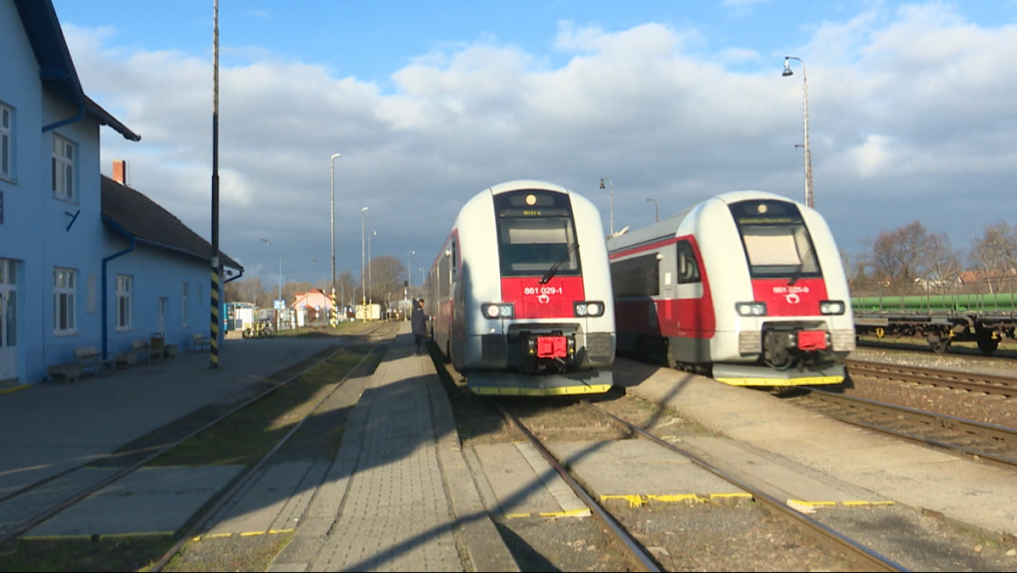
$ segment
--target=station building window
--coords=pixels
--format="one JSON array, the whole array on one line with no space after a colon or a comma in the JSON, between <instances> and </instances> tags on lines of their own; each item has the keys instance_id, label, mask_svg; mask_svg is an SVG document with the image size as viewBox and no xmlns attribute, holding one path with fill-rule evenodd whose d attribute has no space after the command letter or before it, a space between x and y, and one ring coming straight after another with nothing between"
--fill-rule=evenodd
<instances>
[{"instance_id":1,"label":"station building window","mask_svg":"<svg viewBox=\"0 0 1017 573\"><path fill-rule=\"evenodd\" d=\"M54 334L59 335L76 334L76 306L77 270L57 267L54 270Z\"/></svg>"}]
</instances>

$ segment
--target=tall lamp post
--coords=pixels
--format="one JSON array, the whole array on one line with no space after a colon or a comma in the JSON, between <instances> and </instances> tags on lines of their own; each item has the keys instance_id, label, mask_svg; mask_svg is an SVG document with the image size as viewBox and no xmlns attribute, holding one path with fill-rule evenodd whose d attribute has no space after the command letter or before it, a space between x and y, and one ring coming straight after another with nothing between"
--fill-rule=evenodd
<instances>
[{"instance_id":1,"label":"tall lamp post","mask_svg":"<svg viewBox=\"0 0 1017 573\"><path fill-rule=\"evenodd\" d=\"M412 274L411 257L415 254L415 250L409 250L407 257L407 286L406 290L404 294L404 300L409 299L409 292L412 285Z\"/></svg>"},{"instance_id":2,"label":"tall lamp post","mask_svg":"<svg viewBox=\"0 0 1017 573\"><path fill-rule=\"evenodd\" d=\"M365 271L366 264L365 251L366 234L365 227L365 213L369 208L365 206L362 209L362 270L361 274L362 280L362 310L364 323L366 320L367 316L366 303L366 294Z\"/></svg>"},{"instance_id":3,"label":"tall lamp post","mask_svg":"<svg viewBox=\"0 0 1017 573\"><path fill-rule=\"evenodd\" d=\"M808 121L808 93L806 67L804 63L800 58L792 56L786 56L784 64L784 69L782 73L782 77L787 77L793 75L790 65L790 60L797 60L802 66L804 101L804 159L805 181L805 202L808 207L814 208L812 180L811 158L809 144Z\"/></svg>"},{"instance_id":4,"label":"tall lamp post","mask_svg":"<svg viewBox=\"0 0 1017 573\"><path fill-rule=\"evenodd\" d=\"M282 262L281 251L280 249L279 258L278 297L278 300L282 301ZM277 333L281 328L282 309L278 309L276 323L277 321L276 327ZM271 246L271 242L264 238L260 238L266 245Z\"/></svg>"},{"instance_id":5,"label":"tall lamp post","mask_svg":"<svg viewBox=\"0 0 1017 573\"><path fill-rule=\"evenodd\" d=\"M331 298L332 302L331 327L337 327L337 317L336 310L339 308L336 306L335 279L336 275L335 270L336 266L335 251L335 180L334 171L335 159L341 157L340 153L331 154L330 161L331 199L331 215L330 219L331 235Z\"/></svg>"},{"instance_id":6,"label":"tall lamp post","mask_svg":"<svg viewBox=\"0 0 1017 573\"><path fill-rule=\"evenodd\" d=\"M605 189L605 180L609 181L610 187L610 230L609 234L613 235L614 231L613 220L613 182L610 178L606 178L602 177L600 180L600 189Z\"/></svg>"},{"instance_id":7,"label":"tall lamp post","mask_svg":"<svg viewBox=\"0 0 1017 573\"><path fill-rule=\"evenodd\" d=\"M653 202L655 206L655 222L659 222L659 206L656 200L648 197L647 201L649 202Z\"/></svg>"},{"instance_id":8,"label":"tall lamp post","mask_svg":"<svg viewBox=\"0 0 1017 573\"><path fill-rule=\"evenodd\" d=\"M371 267L372 263L371 248L371 240L373 236L377 236L377 231L373 229L372 233L367 235L367 268L368 272L367 277L368 303L373 305L373 295L371 285Z\"/></svg>"}]
</instances>

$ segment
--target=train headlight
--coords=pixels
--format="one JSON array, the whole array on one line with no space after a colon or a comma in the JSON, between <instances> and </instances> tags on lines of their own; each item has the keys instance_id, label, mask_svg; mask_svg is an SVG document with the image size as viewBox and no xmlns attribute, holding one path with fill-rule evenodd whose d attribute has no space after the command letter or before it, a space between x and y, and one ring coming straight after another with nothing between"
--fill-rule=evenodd
<instances>
[{"instance_id":1,"label":"train headlight","mask_svg":"<svg viewBox=\"0 0 1017 573\"><path fill-rule=\"evenodd\" d=\"M576 301L574 304L574 316L579 317L596 317L603 316L605 309L604 303L599 301Z\"/></svg>"},{"instance_id":2,"label":"train headlight","mask_svg":"<svg viewBox=\"0 0 1017 573\"><path fill-rule=\"evenodd\" d=\"M736 304L736 311L740 316L749 317L754 317L765 316L767 312L766 304L762 302L740 302Z\"/></svg>"},{"instance_id":3,"label":"train headlight","mask_svg":"<svg viewBox=\"0 0 1017 573\"><path fill-rule=\"evenodd\" d=\"M514 305L511 303L488 303L482 305L482 311L485 316L490 319L499 319L514 318Z\"/></svg>"},{"instance_id":4,"label":"train headlight","mask_svg":"<svg viewBox=\"0 0 1017 573\"><path fill-rule=\"evenodd\" d=\"M846 306L843 301L820 301L820 310L822 315L843 315L845 312Z\"/></svg>"}]
</instances>

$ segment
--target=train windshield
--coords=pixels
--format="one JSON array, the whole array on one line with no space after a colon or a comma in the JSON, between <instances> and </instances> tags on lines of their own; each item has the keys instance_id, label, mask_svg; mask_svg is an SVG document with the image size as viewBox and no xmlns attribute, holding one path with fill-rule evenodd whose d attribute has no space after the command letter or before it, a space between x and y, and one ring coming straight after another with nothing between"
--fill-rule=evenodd
<instances>
[{"instance_id":1,"label":"train windshield","mask_svg":"<svg viewBox=\"0 0 1017 573\"><path fill-rule=\"evenodd\" d=\"M793 282L801 278L822 277L821 271L811 237L797 206L792 203L774 200L753 200L731 204L730 209L740 233L749 265L751 278L786 278Z\"/></svg>"},{"instance_id":2,"label":"train windshield","mask_svg":"<svg viewBox=\"0 0 1017 573\"><path fill-rule=\"evenodd\" d=\"M539 190L525 190L500 194L494 197L498 235L501 276L522 276L545 275L556 263L555 275L576 275L580 273L580 257L578 248L573 248L576 243L575 230L569 198L566 194Z\"/></svg>"}]
</instances>

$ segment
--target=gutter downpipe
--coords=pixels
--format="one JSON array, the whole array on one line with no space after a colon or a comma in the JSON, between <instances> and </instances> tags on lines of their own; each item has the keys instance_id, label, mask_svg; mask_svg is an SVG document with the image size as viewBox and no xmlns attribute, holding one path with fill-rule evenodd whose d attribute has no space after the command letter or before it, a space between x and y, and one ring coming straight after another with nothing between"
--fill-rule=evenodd
<instances>
[{"instance_id":1,"label":"gutter downpipe","mask_svg":"<svg viewBox=\"0 0 1017 573\"><path fill-rule=\"evenodd\" d=\"M130 245L128 248L102 259L102 282L101 286L102 300L102 355L103 359L108 359L108 301L107 290L108 286L107 271L107 263L111 260L127 254L135 250L136 246L136 241L135 237L120 226L109 219L104 218L106 223L110 225L118 232L126 237L130 240Z\"/></svg>"}]
</instances>

